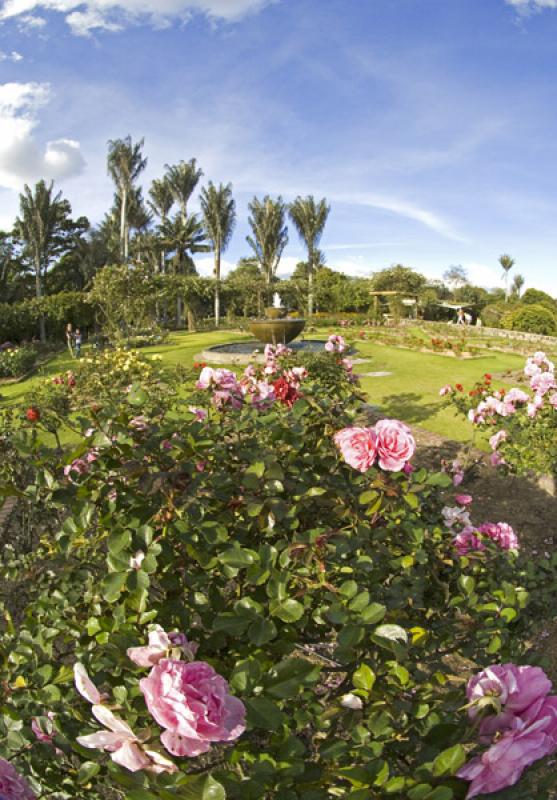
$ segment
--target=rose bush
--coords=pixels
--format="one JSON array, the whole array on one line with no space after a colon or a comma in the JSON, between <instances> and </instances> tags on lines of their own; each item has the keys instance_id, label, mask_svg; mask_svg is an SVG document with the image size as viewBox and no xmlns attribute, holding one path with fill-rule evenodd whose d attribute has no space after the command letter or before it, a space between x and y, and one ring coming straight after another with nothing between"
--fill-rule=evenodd
<instances>
[{"instance_id":1,"label":"rose bush","mask_svg":"<svg viewBox=\"0 0 557 800\"><path fill-rule=\"evenodd\" d=\"M541 350L529 357L526 362L522 379L527 384L523 387L493 388L492 375L486 375L469 391L458 385L454 387L448 385L441 388L440 394L449 403L465 414L474 426L490 433L489 442L492 449L491 461L494 466L502 465L517 473L532 471L538 474L557 475L557 381L554 364Z\"/></svg>"},{"instance_id":2,"label":"rose bush","mask_svg":"<svg viewBox=\"0 0 557 800\"><path fill-rule=\"evenodd\" d=\"M166 378L155 363L146 388L135 382L128 391L103 389L102 402L82 406L66 420L79 434L69 449L48 452L38 433L44 422L20 419L13 436L32 473L24 488L7 479L1 491L20 495L22 503L39 504L54 521L29 553L2 553L0 580L11 581L12 591L4 600L0 647L0 757L11 760L37 796L59 800L78 797L141 800L178 798L316 800L404 797L410 800L464 798L470 778L457 776L475 739L462 708L462 671L525 658L528 592L517 579L517 554L490 541L484 551L459 556L442 512L449 476L410 468L415 446L407 428L393 419L375 426L375 442L383 442L385 467L374 457L355 468L342 460L338 432L358 428L359 397L338 354L332 352L330 370L339 370L338 390L325 392L317 374L293 373L289 355L268 354L268 363L239 376L204 373L190 392L161 394ZM300 394L291 405L266 389L281 377ZM222 390L239 402L214 402Z\"/></svg>"}]
</instances>

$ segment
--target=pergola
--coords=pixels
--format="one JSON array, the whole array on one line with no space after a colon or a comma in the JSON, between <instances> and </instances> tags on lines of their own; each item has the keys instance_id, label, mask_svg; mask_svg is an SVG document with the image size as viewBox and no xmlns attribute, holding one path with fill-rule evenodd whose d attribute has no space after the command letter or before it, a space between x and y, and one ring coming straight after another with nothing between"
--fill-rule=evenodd
<instances>
[{"instance_id":1,"label":"pergola","mask_svg":"<svg viewBox=\"0 0 557 800\"><path fill-rule=\"evenodd\" d=\"M412 309L411 315L414 319L417 318L418 300L418 295L414 293L390 290L388 291L370 291L370 295L374 298L374 308L377 314L379 311L379 306L380 298L384 298L388 301L390 299L400 298L403 306Z\"/></svg>"}]
</instances>

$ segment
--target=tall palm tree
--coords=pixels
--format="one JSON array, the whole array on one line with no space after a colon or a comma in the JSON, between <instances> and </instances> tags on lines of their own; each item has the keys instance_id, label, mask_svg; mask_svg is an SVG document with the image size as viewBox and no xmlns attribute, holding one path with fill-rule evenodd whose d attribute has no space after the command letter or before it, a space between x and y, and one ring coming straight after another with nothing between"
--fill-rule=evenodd
<instances>
[{"instance_id":1,"label":"tall palm tree","mask_svg":"<svg viewBox=\"0 0 557 800\"><path fill-rule=\"evenodd\" d=\"M61 191L54 194L54 183L47 184L42 180L36 184L33 190L26 184L20 198L20 215L15 222L14 233L24 244L28 256L33 265L35 273L36 297L43 297L44 276L51 260L57 249L59 238L71 212L71 206L67 200L63 200ZM41 342L46 342L45 317L41 315L39 321Z\"/></svg>"},{"instance_id":2,"label":"tall palm tree","mask_svg":"<svg viewBox=\"0 0 557 800\"><path fill-rule=\"evenodd\" d=\"M173 274L196 275L195 265L191 256L197 253L209 251L205 231L202 223L195 214L187 215L185 221L180 214L176 214L173 218L169 218L160 228L161 236L164 245L167 250L174 254L171 260Z\"/></svg>"},{"instance_id":3,"label":"tall palm tree","mask_svg":"<svg viewBox=\"0 0 557 800\"><path fill-rule=\"evenodd\" d=\"M171 192L175 200L179 205L182 218L185 221L187 213L187 204L197 185L203 174L202 170L197 168L196 159L194 158L188 162L180 161L178 165L173 166L165 165L166 171L165 179L168 183Z\"/></svg>"},{"instance_id":4,"label":"tall palm tree","mask_svg":"<svg viewBox=\"0 0 557 800\"><path fill-rule=\"evenodd\" d=\"M220 184L218 188L210 181L207 187L202 189L201 196L201 206L203 214L205 228L214 252L215 297L214 302L215 325L219 327L220 313L221 254L227 248L232 236L236 219L235 202L232 196L232 187L230 183L226 185Z\"/></svg>"},{"instance_id":5,"label":"tall palm tree","mask_svg":"<svg viewBox=\"0 0 557 800\"><path fill-rule=\"evenodd\" d=\"M255 197L248 206L250 213L248 220L253 235L245 238L253 250L265 279L267 288L267 301L270 302L270 288L282 254L288 242L288 230L285 224L286 214L286 206L280 196L275 200L266 195L262 201Z\"/></svg>"},{"instance_id":6,"label":"tall palm tree","mask_svg":"<svg viewBox=\"0 0 557 800\"><path fill-rule=\"evenodd\" d=\"M117 195L120 201L120 237L121 255L124 261L128 261L129 251L129 216L130 196L134 188L135 181L147 165L147 159L143 157L142 149L145 141L142 139L134 144L130 135L123 139L109 140L107 164L109 174L115 183Z\"/></svg>"},{"instance_id":7,"label":"tall palm tree","mask_svg":"<svg viewBox=\"0 0 557 800\"><path fill-rule=\"evenodd\" d=\"M159 219L161 225L164 225L174 204L174 197L167 179L163 178L162 180L158 179L153 180L149 192L150 199L148 203L152 211ZM160 272L165 272L166 255L164 248L161 252Z\"/></svg>"},{"instance_id":8,"label":"tall palm tree","mask_svg":"<svg viewBox=\"0 0 557 800\"><path fill-rule=\"evenodd\" d=\"M331 208L323 197L318 203L313 196L302 197L298 196L289 208L289 215L297 231L300 238L306 246L308 255L307 261L308 283L308 315L313 315L313 286L314 272L317 265L316 258L319 243Z\"/></svg>"},{"instance_id":9,"label":"tall palm tree","mask_svg":"<svg viewBox=\"0 0 557 800\"><path fill-rule=\"evenodd\" d=\"M194 213L183 218L181 213L177 213L173 218L167 219L165 223L160 226L161 241L166 250L174 254L171 259L171 267L174 274L193 276L197 274L192 255L202 252L208 252L210 248L207 244L205 231L202 223ZM182 296L178 293L176 308L176 325L180 328L182 321ZM188 328L192 328L192 316L188 307Z\"/></svg>"},{"instance_id":10,"label":"tall palm tree","mask_svg":"<svg viewBox=\"0 0 557 800\"><path fill-rule=\"evenodd\" d=\"M519 299L523 287L525 283L525 279L523 275L517 273L514 277L513 282L511 288L511 294Z\"/></svg>"},{"instance_id":11,"label":"tall palm tree","mask_svg":"<svg viewBox=\"0 0 557 800\"><path fill-rule=\"evenodd\" d=\"M515 264L515 261L510 255L504 254L499 257L499 262L504 271L505 283L505 296L507 303L509 299L509 283L508 285L509 272Z\"/></svg>"}]
</instances>

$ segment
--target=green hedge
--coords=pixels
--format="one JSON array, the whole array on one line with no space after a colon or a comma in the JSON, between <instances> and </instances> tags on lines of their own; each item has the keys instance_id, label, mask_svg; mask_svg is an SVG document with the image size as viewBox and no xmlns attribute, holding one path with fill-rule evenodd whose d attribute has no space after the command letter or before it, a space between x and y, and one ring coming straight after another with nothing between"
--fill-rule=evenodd
<instances>
[{"instance_id":1,"label":"green hedge","mask_svg":"<svg viewBox=\"0 0 557 800\"><path fill-rule=\"evenodd\" d=\"M94 322L94 309L87 301L87 295L80 292L62 292L57 294L38 299L27 300L14 304L0 303L0 343L4 341L12 341L19 342L32 339L38 335L38 323L41 313L45 315L48 336L52 339L63 339L65 325L70 322L76 327L85 328L92 326Z\"/></svg>"}]
</instances>

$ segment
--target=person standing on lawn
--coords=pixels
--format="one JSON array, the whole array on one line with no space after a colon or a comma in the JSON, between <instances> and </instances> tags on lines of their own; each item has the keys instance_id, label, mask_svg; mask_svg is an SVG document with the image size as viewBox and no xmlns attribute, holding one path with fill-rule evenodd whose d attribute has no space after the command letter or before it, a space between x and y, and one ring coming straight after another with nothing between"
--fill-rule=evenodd
<instances>
[{"instance_id":1,"label":"person standing on lawn","mask_svg":"<svg viewBox=\"0 0 557 800\"><path fill-rule=\"evenodd\" d=\"M76 358L79 358L81 354L82 336L81 332L78 327L75 332L75 338L74 336L75 346L75 354Z\"/></svg>"}]
</instances>

